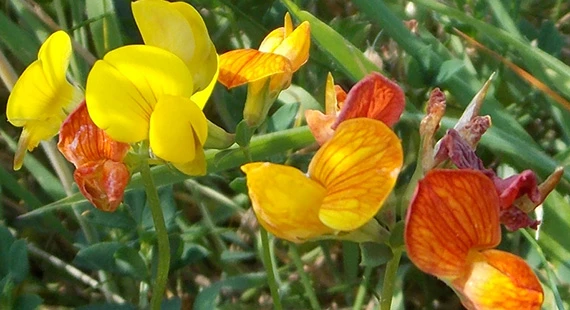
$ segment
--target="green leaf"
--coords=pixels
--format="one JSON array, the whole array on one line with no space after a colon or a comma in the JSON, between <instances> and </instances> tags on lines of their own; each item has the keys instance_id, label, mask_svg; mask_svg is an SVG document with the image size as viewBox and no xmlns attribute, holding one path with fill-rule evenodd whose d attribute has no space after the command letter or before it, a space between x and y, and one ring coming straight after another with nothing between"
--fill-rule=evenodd
<instances>
[{"instance_id":1,"label":"green leaf","mask_svg":"<svg viewBox=\"0 0 570 310\"><path fill-rule=\"evenodd\" d=\"M104 302L105 303L95 303L88 305L82 306L75 309L79 310L134 310L139 309L135 306L127 303L123 304L108 303Z\"/></svg>"},{"instance_id":2,"label":"green leaf","mask_svg":"<svg viewBox=\"0 0 570 310\"><path fill-rule=\"evenodd\" d=\"M27 248L25 240L16 240L10 247L8 252L9 262L8 260L9 275L14 281L15 283L19 283L23 281L27 276L29 272L29 264L28 259Z\"/></svg>"},{"instance_id":3,"label":"green leaf","mask_svg":"<svg viewBox=\"0 0 570 310\"><path fill-rule=\"evenodd\" d=\"M94 244L80 250L73 261L73 264L85 269L97 271L97 270L101 270L113 272L117 272L118 268L115 263L115 252L124 247L124 245L118 242L102 242L100 243Z\"/></svg>"},{"instance_id":4,"label":"green leaf","mask_svg":"<svg viewBox=\"0 0 570 310\"><path fill-rule=\"evenodd\" d=\"M42 304L43 300L41 297L35 294L22 294L17 297L14 304L14 310L29 310L38 309L41 304Z\"/></svg>"},{"instance_id":5,"label":"green leaf","mask_svg":"<svg viewBox=\"0 0 570 310\"><path fill-rule=\"evenodd\" d=\"M366 242L364 243L360 243L361 257L360 266L367 267L376 267L384 264L388 262L393 256L391 248L385 244Z\"/></svg>"},{"instance_id":6,"label":"green leaf","mask_svg":"<svg viewBox=\"0 0 570 310\"><path fill-rule=\"evenodd\" d=\"M204 289L197 295L194 304L194 310L206 310L215 309L216 303L220 290L223 288L228 290L241 291L255 287L260 287L267 284L267 278L265 273L252 273L243 275L231 277L215 283Z\"/></svg>"},{"instance_id":7,"label":"green leaf","mask_svg":"<svg viewBox=\"0 0 570 310\"><path fill-rule=\"evenodd\" d=\"M252 259L256 257L256 253L254 252L246 252L238 251L226 250L221 253L220 258L222 262L229 262L227 263L233 262Z\"/></svg>"},{"instance_id":8,"label":"green leaf","mask_svg":"<svg viewBox=\"0 0 570 310\"><path fill-rule=\"evenodd\" d=\"M4 46L16 57L24 64L28 64L37 59L37 55L40 45L39 41L32 36L21 27L12 22L4 13L3 11L0 11L0 43Z\"/></svg>"},{"instance_id":9,"label":"green leaf","mask_svg":"<svg viewBox=\"0 0 570 310\"><path fill-rule=\"evenodd\" d=\"M286 104L282 106L269 118L268 123L268 132L276 132L284 130L289 128L293 123L298 113L300 105L299 103L295 103L291 104Z\"/></svg>"},{"instance_id":10,"label":"green leaf","mask_svg":"<svg viewBox=\"0 0 570 310\"><path fill-rule=\"evenodd\" d=\"M16 239L10 232L6 226L0 225L0 253L9 253L10 249L12 245ZM10 257L7 255L0 255L0 278L2 278L8 274L9 270L9 263Z\"/></svg>"},{"instance_id":11,"label":"green leaf","mask_svg":"<svg viewBox=\"0 0 570 310\"><path fill-rule=\"evenodd\" d=\"M119 208L113 212L106 212L95 208L91 208L87 211L82 214L85 219L94 224L95 224L111 228L117 228L125 230L132 230L136 229L137 223L129 212L127 212L127 208L124 206Z\"/></svg>"},{"instance_id":12,"label":"green leaf","mask_svg":"<svg viewBox=\"0 0 570 310\"><path fill-rule=\"evenodd\" d=\"M382 70L366 58L362 52L343 37L326 24L308 12L301 10L291 0L283 0L282 2L293 16L302 21L309 21L311 28L311 36L315 43L319 46L321 50L334 60L337 64L341 64L340 69L354 81L360 80L367 74L373 71L380 72Z\"/></svg>"},{"instance_id":13,"label":"green leaf","mask_svg":"<svg viewBox=\"0 0 570 310\"><path fill-rule=\"evenodd\" d=\"M245 120L241 120L243 121L239 122L236 128L236 132L235 141L238 145L242 147L246 147L249 145L253 135L254 131L254 129L250 128L247 124Z\"/></svg>"},{"instance_id":14,"label":"green leaf","mask_svg":"<svg viewBox=\"0 0 570 310\"><path fill-rule=\"evenodd\" d=\"M114 253L115 263L118 269L123 274L128 275L138 280L145 280L148 276L148 270L144 261L140 253L136 250L130 247L121 247Z\"/></svg>"},{"instance_id":15,"label":"green leaf","mask_svg":"<svg viewBox=\"0 0 570 310\"><path fill-rule=\"evenodd\" d=\"M452 59L443 62L439 70L439 72L436 78L434 83L437 84L442 84L444 83L451 77L459 71L464 68L465 65L463 61L458 59Z\"/></svg>"}]
</instances>

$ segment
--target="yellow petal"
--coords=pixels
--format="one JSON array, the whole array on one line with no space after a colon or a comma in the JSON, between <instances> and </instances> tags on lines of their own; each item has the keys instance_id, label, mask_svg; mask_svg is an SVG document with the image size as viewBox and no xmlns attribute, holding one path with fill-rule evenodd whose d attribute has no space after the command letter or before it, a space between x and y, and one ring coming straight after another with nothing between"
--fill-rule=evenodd
<instances>
[{"instance_id":1,"label":"yellow petal","mask_svg":"<svg viewBox=\"0 0 570 310\"><path fill-rule=\"evenodd\" d=\"M262 52L271 53L282 43L285 38L284 28L280 27L271 31L264 39L261 43L258 49L258 50Z\"/></svg>"},{"instance_id":2,"label":"yellow petal","mask_svg":"<svg viewBox=\"0 0 570 310\"><path fill-rule=\"evenodd\" d=\"M292 72L296 72L308 59L309 55L310 43L310 25L306 20L294 30L290 35L286 37L283 41L272 53L278 54L284 56L290 60L292 65Z\"/></svg>"},{"instance_id":3,"label":"yellow petal","mask_svg":"<svg viewBox=\"0 0 570 310\"><path fill-rule=\"evenodd\" d=\"M403 155L399 139L390 128L383 123L372 119L360 118L345 121L338 127L334 136L316 154L309 166L309 174L311 178L324 186L327 192L319 213L320 220L328 226L337 230L348 231L356 229L370 220L378 211L394 186L402 165Z\"/></svg>"},{"instance_id":4,"label":"yellow petal","mask_svg":"<svg viewBox=\"0 0 570 310\"><path fill-rule=\"evenodd\" d=\"M207 124L206 117L198 106L189 98L165 95L160 97L155 107L150 119L149 137L150 147L155 155L165 160L175 163L187 163L194 160L199 149L204 144L207 137Z\"/></svg>"},{"instance_id":5,"label":"yellow petal","mask_svg":"<svg viewBox=\"0 0 570 310\"><path fill-rule=\"evenodd\" d=\"M192 77L189 71L182 61L177 56L162 49L150 46L138 45L131 45L116 49L105 55L104 59L96 62L88 76L86 90L86 100L90 116L98 127L102 129L114 139L121 142L134 143L148 138L148 126L151 114L158 99L163 95L183 96L189 98L192 94Z\"/></svg>"},{"instance_id":6,"label":"yellow petal","mask_svg":"<svg viewBox=\"0 0 570 310\"><path fill-rule=\"evenodd\" d=\"M66 73L71 53L71 42L69 36L64 31L58 31L50 36L42 46L38 54L38 60L32 62L22 74L14 86L7 103L6 113L9 122L18 127L25 127L19 142L14 164L15 169L20 169L26 150L33 150L41 140L47 140L55 135L66 116L66 112L70 112L81 100L82 94L66 80Z\"/></svg>"},{"instance_id":7,"label":"yellow petal","mask_svg":"<svg viewBox=\"0 0 570 310\"><path fill-rule=\"evenodd\" d=\"M544 297L543 291L540 283L530 267L524 260L513 254L497 250L488 250L473 256L474 260L469 273L464 277L453 282L452 286L456 289L463 303L468 309L493 310L528 309L540 310Z\"/></svg>"},{"instance_id":8,"label":"yellow petal","mask_svg":"<svg viewBox=\"0 0 570 310\"><path fill-rule=\"evenodd\" d=\"M200 108L201 109L203 109L211 95L215 86L217 82L219 73L218 66L218 58L219 58L217 54L214 54L216 63L216 71L209 84L205 89L195 92L191 97L192 101L196 103Z\"/></svg>"},{"instance_id":9,"label":"yellow petal","mask_svg":"<svg viewBox=\"0 0 570 310\"><path fill-rule=\"evenodd\" d=\"M228 52L221 55L219 61L220 61L219 68L220 71L218 79L222 84L228 88L236 87L246 83L256 81L272 75L282 73L290 76L291 72L291 62L286 58L280 55L269 53L265 53L251 49L241 49Z\"/></svg>"},{"instance_id":10,"label":"yellow petal","mask_svg":"<svg viewBox=\"0 0 570 310\"><path fill-rule=\"evenodd\" d=\"M199 13L190 4L183 2L174 2L150 0L140 0L132 3L133 14L138 27L144 40L145 44L160 47L175 54L184 61L193 74L196 89L204 89L210 82L216 70L215 64L212 60L216 53L215 48L211 41L205 24Z\"/></svg>"},{"instance_id":11,"label":"yellow petal","mask_svg":"<svg viewBox=\"0 0 570 310\"><path fill-rule=\"evenodd\" d=\"M301 242L334 231L322 224L318 217L319 207L323 200L326 191L322 186L308 178L300 171L292 167L268 163L251 163L241 167L247 176L247 183L253 208L260 223L265 229L280 238L294 242Z\"/></svg>"},{"instance_id":12,"label":"yellow petal","mask_svg":"<svg viewBox=\"0 0 570 310\"><path fill-rule=\"evenodd\" d=\"M207 164L204 152L202 147L198 145L196 148L196 154L195 159L191 161L186 163L172 163L175 168L184 173L188 175L196 176L205 175L207 171Z\"/></svg>"}]
</instances>

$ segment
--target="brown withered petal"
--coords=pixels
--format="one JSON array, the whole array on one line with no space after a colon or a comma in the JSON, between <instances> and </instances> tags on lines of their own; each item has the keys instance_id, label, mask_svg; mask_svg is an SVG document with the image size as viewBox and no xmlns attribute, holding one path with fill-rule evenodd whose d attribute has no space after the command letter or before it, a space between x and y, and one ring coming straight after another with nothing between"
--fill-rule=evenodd
<instances>
[{"instance_id":1,"label":"brown withered petal","mask_svg":"<svg viewBox=\"0 0 570 310\"><path fill-rule=\"evenodd\" d=\"M70 114L61 127L58 145L60 151L76 168L74 178L81 192L90 202L103 211L114 211L122 200L124 191L130 178L130 174L126 166L122 161L130 148L129 144L118 142L112 139L94 124L89 115L84 101L75 111Z\"/></svg>"},{"instance_id":2,"label":"brown withered petal","mask_svg":"<svg viewBox=\"0 0 570 310\"><path fill-rule=\"evenodd\" d=\"M440 163L448 159L460 169L472 169L481 171L492 180L500 199L501 221L509 230L515 230L519 228L526 227L536 228L538 222L530 218L526 213L516 211L515 201L519 198L525 196L537 206L545 197L542 197L538 187L536 174L530 170L526 170L520 173L504 179L498 177L493 170L485 168L482 161L476 154L467 141L454 129L450 129L440 141L438 150L435 156L435 162Z\"/></svg>"},{"instance_id":3,"label":"brown withered petal","mask_svg":"<svg viewBox=\"0 0 570 310\"><path fill-rule=\"evenodd\" d=\"M382 121L388 126L392 126L399 120L405 105L405 98L402 89L395 83L378 73L373 72L354 85L349 92L336 121L332 128L335 129L342 122L348 119L360 117L370 118Z\"/></svg>"}]
</instances>

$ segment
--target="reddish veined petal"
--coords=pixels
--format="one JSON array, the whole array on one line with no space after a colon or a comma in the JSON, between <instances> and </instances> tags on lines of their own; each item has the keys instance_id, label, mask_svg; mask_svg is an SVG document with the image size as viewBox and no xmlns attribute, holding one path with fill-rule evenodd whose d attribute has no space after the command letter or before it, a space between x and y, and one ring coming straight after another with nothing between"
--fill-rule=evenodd
<instances>
[{"instance_id":1,"label":"reddish veined petal","mask_svg":"<svg viewBox=\"0 0 570 310\"><path fill-rule=\"evenodd\" d=\"M499 199L492 181L481 172L470 170L431 170L419 183L409 207L406 220L405 239L408 255L414 264L423 271L441 278L454 278L465 272L468 267L467 257L470 250L478 249L493 248L500 242L499 210Z\"/></svg>"},{"instance_id":2,"label":"reddish veined petal","mask_svg":"<svg viewBox=\"0 0 570 310\"><path fill-rule=\"evenodd\" d=\"M319 209L325 194L325 189L320 185L307 177L300 171L292 167L268 163L258 163L245 164L241 168L247 176L247 183L253 208L260 223L265 229L280 238L294 242L301 242L334 231L321 223L318 216Z\"/></svg>"},{"instance_id":3,"label":"reddish veined petal","mask_svg":"<svg viewBox=\"0 0 570 310\"><path fill-rule=\"evenodd\" d=\"M103 211L112 212L119 206L123 199L124 191L130 178L129 172L125 164L121 162L117 162L110 160L101 160L94 162L89 162L79 167L74 174L74 178L78 186L80 191L94 206Z\"/></svg>"},{"instance_id":4,"label":"reddish veined petal","mask_svg":"<svg viewBox=\"0 0 570 310\"><path fill-rule=\"evenodd\" d=\"M488 310L533 309L540 309L544 298L542 287L536 276L526 262L516 255L498 250L486 250L473 256L474 260L470 273L452 283L458 292L464 304L468 309Z\"/></svg>"},{"instance_id":5,"label":"reddish veined petal","mask_svg":"<svg viewBox=\"0 0 570 310\"><path fill-rule=\"evenodd\" d=\"M115 141L111 138L95 125L89 115L84 101L75 111L71 113L62 125L60 131L58 146L61 153L71 162L77 167L81 166L87 163L107 159L118 162L122 161L130 148L129 144Z\"/></svg>"},{"instance_id":6,"label":"reddish veined petal","mask_svg":"<svg viewBox=\"0 0 570 310\"><path fill-rule=\"evenodd\" d=\"M242 49L232 51L222 54L219 58L219 74L218 81L228 88L236 87L249 82L255 81L274 74L282 73L291 74L291 62L285 57L280 55L269 53L265 53L251 49Z\"/></svg>"},{"instance_id":7,"label":"reddish veined petal","mask_svg":"<svg viewBox=\"0 0 570 310\"><path fill-rule=\"evenodd\" d=\"M403 155L400 140L389 127L380 121L364 118L359 118L346 121L338 127L332 139L322 146L311 162L309 168L310 177L324 186L327 192L320 210L319 215L322 222L333 229L345 231L354 230L367 222L376 214L391 191L395 183L402 165Z\"/></svg>"},{"instance_id":8,"label":"reddish veined petal","mask_svg":"<svg viewBox=\"0 0 570 310\"><path fill-rule=\"evenodd\" d=\"M338 118L334 126L335 127L345 120L360 117L365 117L379 120L390 126L394 125L399 119L403 111L405 104L405 100L404 93L398 85L378 73L373 72L359 82L349 91Z\"/></svg>"}]
</instances>

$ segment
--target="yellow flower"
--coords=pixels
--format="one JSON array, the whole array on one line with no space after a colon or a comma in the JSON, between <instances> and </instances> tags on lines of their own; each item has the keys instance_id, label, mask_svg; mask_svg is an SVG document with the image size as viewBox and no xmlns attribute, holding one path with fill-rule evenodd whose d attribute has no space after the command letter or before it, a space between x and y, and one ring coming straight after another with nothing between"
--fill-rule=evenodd
<instances>
[{"instance_id":1,"label":"yellow flower","mask_svg":"<svg viewBox=\"0 0 570 310\"><path fill-rule=\"evenodd\" d=\"M7 105L7 117L9 122L18 127L24 127L19 140L14 160L14 170L21 169L26 149L31 152L38 145L40 141L49 139L56 135L67 114L73 110L82 99L82 92L70 84L66 79L66 71L68 67L72 49L69 36L64 31L57 31L50 36L41 47L38 54L38 59L30 64L17 81L9 97Z\"/></svg>"},{"instance_id":2,"label":"yellow flower","mask_svg":"<svg viewBox=\"0 0 570 310\"><path fill-rule=\"evenodd\" d=\"M96 62L87 78L86 99L89 113L95 124L115 140L127 143L135 143L148 139L151 150L158 157L170 162L183 173L194 175L203 174L207 171L203 148L207 135L207 121L200 107L190 98L194 92L192 74L182 60L174 54L160 48L144 45L123 46L110 52L103 59Z\"/></svg>"},{"instance_id":3,"label":"yellow flower","mask_svg":"<svg viewBox=\"0 0 570 310\"><path fill-rule=\"evenodd\" d=\"M188 67L192 74L194 86L194 91L204 90L210 86L210 90L203 103L205 103L216 81L218 59L215 47L210 38L205 23L197 11L190 4L183 2L170 2L162 0L140 0L131 4L134 17L146 45L156 46L171 52L181 58Z\"/></svg>"},{"instance_id":4,"label":"yellow flower","mask_svg":"<svg viewBox=\"0 0 570 310\"><path fill-rule=\"evenodd\" d=\"M263 40L258 50L248 49L241 49L228 52L220 56L220 75L218 79L226 88L233 88L249 82L244 114L244 118L250 127L259 126L265 118L271 106L281 91L289 87L293 73L297 71L308 59L310 44L310 25L306 21L302 23L294 30L290 16L287 12L285 16L284 26L274 30Z\"/></svg>"},{"instance_id":5,"label":"yellow flower","mask_svg":"<svg viewBox=\"0 0 570 310\"><path fill-rule=\"evenodd\" d=\"M246 173L249 192L254 211L261 225L275 236L294 242L301 242L324 235L353 231L367 223L378 211L394 186L402 164L403 156L400 141L390 128L380 121L364 118L356 118L345 121L339 125L332 139L323 145L311 161L307 175L292 167L269 163L253 163L244 165L241 169Z\"/></svg>"}]
</instances>

